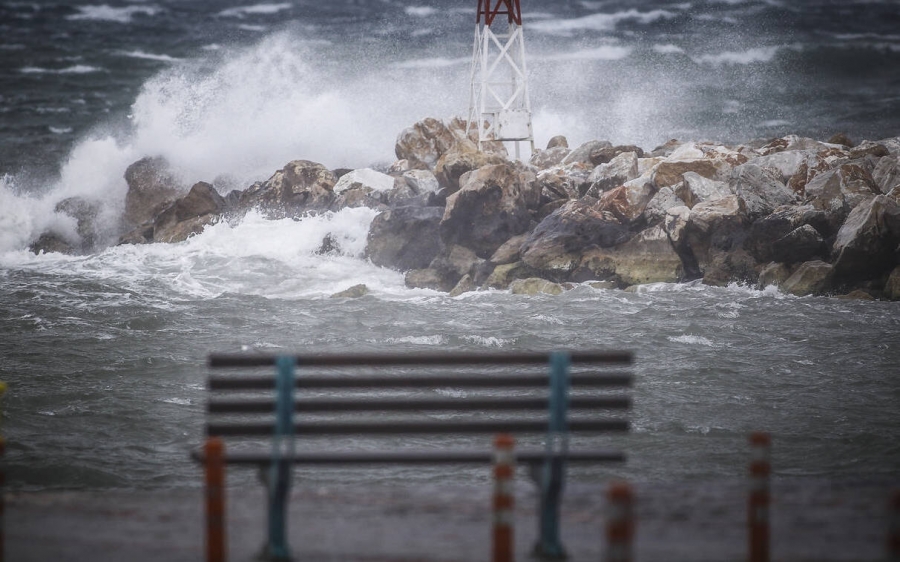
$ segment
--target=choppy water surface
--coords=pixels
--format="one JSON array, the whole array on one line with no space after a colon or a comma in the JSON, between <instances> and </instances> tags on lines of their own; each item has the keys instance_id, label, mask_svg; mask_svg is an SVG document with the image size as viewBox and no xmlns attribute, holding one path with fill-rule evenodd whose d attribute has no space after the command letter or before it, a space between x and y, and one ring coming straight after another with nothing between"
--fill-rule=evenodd
<instances>
[{"instance_id":1,"label":"choppy water surface","mask_svg":"<svg viewBox=\"0 0 900 562\"><path fill-rule=\"evenodd\" d=\"M186 458L189 447L199 442L204 415L205 355L210 351L321 352L469 350L630 349L637 353L633 434L610 440L631 453L627 467L576 469L576 477L590 480L619 474L648 481L740 476L747 460L746 434L754 429L773 432L777 473L790 476L894 475L900 463L900 434L896 406L900 398L898 316L896 303L848 301L830 298L797 298L739 287L713 288L697 285L653 285L635 293L579 287L560 296L523 297L501 292L474 293L455 298L427 291L404 289L401 275L374 267L353 255L315 256L304 239L320 235L324 224L346 235L348 249L356 242L351 225L372 219L349 211L325 219L269 222L251 217L235 228L222 224L183 244L114 248L91 258L6 254L2 264L0 300L0 373L12 386L5 405L11 482L15 487L129 487L197 485L198 472ZM323 480L349 478L403 479L409 476L403 469L315 470L308 476ZM328 294L359 282L366 282L373 293L358 300L329 299ZM474 476L467 468L456 475L461 482Z\"/></svg>"},{"instance_id":2,"label":"choppy water surface","mask_svg":"<svg viewBox=\"0 0 900 562\"><path fill-rule=\"evenodd\" d=\"M357 0L260 2L159 0L147 2L0 2L0 375L12 388L4 403L10 482L15 488L195 486L198 472L187 460L188 447L199 442L203 417L205 357L209 351L546 350L556 348L628 348L638 354L634 433L619 442L632 454L627 468L578 469L578 478L599 479L616 473L657 480L739 475L744 469L746 432L767 429L775 435L776 470L783 475L894 475L900 466L897 304L791 297L739 287L657 286L635 293L578 288L559 297L521 297L493 291L455 298L404 288L400 274L374 267L361 258L373 212L363 209L302 221L266 221L253 214L239 224L220 224L183 244L111 247L90 256L31 255L24 249L48 229L74 238L74 220L53 210L58 201L75 195L103 203L97 226L107 225L112 243L125 196L124 169L144 156L165 156L186 185L207 180L224 192L267 177L287 162L299 158L355 168L393 161L393 143L399 130L426 116L446 118L465 113L475 1ZM900 134L900 18L895 0L829 0L563 1L522 0L537 144L561 132L574 144L596 138L651 147L668 139L737 141L795 133L822 138L843 130L859 141ZM357 301L330 300L330 293L364 282L373 293ZM329 233L339 241L341 255L317 256L315 250ZM359 478L360 472L315 471L314 478ZM408 472L372 469L370 478L405 479Z\"/></svg>"}]
</instances>

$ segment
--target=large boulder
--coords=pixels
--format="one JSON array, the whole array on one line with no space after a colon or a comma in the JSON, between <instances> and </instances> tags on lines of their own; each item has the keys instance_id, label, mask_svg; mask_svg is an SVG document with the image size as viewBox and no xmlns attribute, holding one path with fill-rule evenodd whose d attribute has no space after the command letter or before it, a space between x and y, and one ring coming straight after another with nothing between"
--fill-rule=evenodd
<instances>
[{"instance_id":1,"label":"large boulder","mask_svg":"<svg viewBox=\"0 0 900 562\"><path fill-rule=\"evenodd\" d=\"M592 246L607 248L615 246L628 240L632 235L629 229L608 212L604 213L599 208L599 202L588 197L578 200L570 201L542 221L529 236L521 249L522 259L529 267L544 272L554 278L564 278L577 266L584 250Z\"/></svg>"},{"instance_id":2,"label":"large boulder","mask_svg":"<svg viewBox=\"0 0 900 562\"><path fill-rule=\"evenodd\" d=\"M398 159L407 160L411 169L421 169L434 170L440 157L456 143L456 137L442 121L432 118L427 118L403 130L398 136L395 146L395 152Z\"/></svg>"},{"instance_id":3,"label":"large boulder","mask_svg":"<svg viewBox=\"0 0 900 562\"><path fill-rule=\"evenodd\" d=\"M849 213L863 201L872 198L880 192L872 176L863 168L855 164L846 164L834 169L819 173L806 184L805 191L806 201L818 209L825 211L829 216L829 222L835 229L842 223Z\"/></svg>"},{"instance_id":4,"label":"large boulder","mask_svg":"<svg viewBox=\"0 0 900 562\"><path fill-rule=\"evenodd\" d=\"M849 215L837 234L833 247L835 276L841 281L861 281L874 278L891 271L897 264L897 250L900 243L900 204L885 196L880 195L870 200L860 203Z\"/></svg>"},{"instance_id":5,"label":"large boulder","mask_svg":"<svg viewBox=\"0 0 900 562\"><path fill-rule=\"evenodd\" d=\"M776 260L774 253L774 245L777 241L786 237L793 231L805 225L812 226L823 239L833 235L828 222L825 212L816 209L810 205L801 206L780 206L767 216L753 222L749 229L745 247L749 253L761 263ZM809 257L803 258L799 255L791 258L789 262L802 261L809 261Z\"/></svg>"},{"instance_id":6,"label":"large boulder","mask_svg":"<svg viewBox=\"0 0 900 562\"><path fill-rule=\"evenodd\" d=\"M217 221L226 207L224 199L220 196L212 185L205 182L199 182L192 187L187 195L178 199L162 211L149 223L150 229L146 223L134 230L121 239L120 243L140 243L145 242L174 243L183 241L195 234L199 234L208 225Z\"/></svg>"},{"instance_id":7,"label":"large boulder","mask_svg":"<svg viewBox=\"0 0 900 562\"><path fill-rule=\"evenodd\" d=\"M590 167L583 163L577 162L572 164L555 166L538 172L536 177L541 189L541 200L546 203L558 200L578 199L590 186L590 178L591 171Z\"/></svg>"},{"instance_id":8,"label":"large boulder","mask_svg":"<svg viewBox=\"0 0 900 562\"><path fill-rule=\"evenodd\" d=\"M334 186L333 191L336 197L332 203L331 208L337 210L345 208L366 207L378 210L382 210L389 195L396 199L408 199L416 195L405 181L396 182L394 177L388 175L369 168L364 168L350 171L342 175ZM400 189L395 192L395 184L399 184Z\"/></svg>"},{"instance_id":9,"label":"large boulder","mask_svg":"<svg viewBox=\"0 0 900 562\"><path fill-rule=\"evenodd\" d=\"M790 264L809 261L815 258L823 259L828 253L828 246L819 232L812 225L806 224L791 231L782 237L774 241L772 248L772 256L775 262Z\"/></svg>"},{"instance_id":10,"label":"large boulder","mask_svg":"<svg viewBox=\"0 0 900 562\"><path fill-rule=\"evenodd\" d=\"M683 181L674 186L674 193L684 204L690 208L701 202L717 200L733 194L727 183L710 179L700 175L695 172L686 172L682 175Z\"/></svg>"},{"instance_id":11,"label":"large boulder","mask_svg":"<svg viewBox=\"0 0 900 562\"><path fill-rule=\"evenodd\" d=\"M563 164L580 163L586 164L593 167L594 165L590 158L593 152L607 148L612 148L613 145L607 141L592 140L585 143L580 146L567 155L562 162Z\"/></svg>"},{"instance_id":12,"label":"large boulder","mask_svg":"<svg viewBox=\"0 0 900 562\"><path fill-rule=\"evenodd\" d=\"M684 268L681 260L671 244L666 232L662 226L656 226L644 230L627 242L611 248L602 248L594 247L585 251L576 271L572 275L573 281L600 280L614 281L619 287L658 282L676 282L684 280Z\"/></svg>"},{"instance_id":13,"label":"large boulder","mask_svg":"<svg viewBox=\"0 0 900 562\"><path fill-rule=\"evenodd\" d=\"M441 186L447 188L452 193L460 189L460 178L467 173L486 166L503 164L507 163L507 159L499 154L480 150L475 142L468 139L461 139L440 157L435 167L434 172Z\"/></svg>"},{"instance_id":14,"label":"large boulder","mask_svg":"<svg viewBox=\"0 0 900 562\"><path fill-rule=\"evenodd\" d=\"M748 163L735 168L729 180L729 188L743 201L748 217L755 219L768 215L777 207L796 203L798 199L797 195L783 184L778 173L768 168L764 168L752 163Z\"/></svg>"},{"instance_id":15,"label":"large boulder","mask_svg":"<svg viewBox=\"0 0 900 562\"><path fill-rule=\"evenodd\" d=\"M880 158L872 174L873 178L880 192L886 194L893 190L895 187L900 186L900 156L892 155Z\"/></svg>"},{"instance_id":16,"label":"large boulder","mask_svg":"<svg viewBox=\"0 0 900 562\"><path fill-rule=\"evenodd\" d=\"M342 175L332 189L333 193L339 195L347 190L360 187L368 188L376 192L390 192L394 187L395 181L393 177L369 168L363 168L354 170Z\"/></svg>"},{"instance_id":17,"label":"large boulder","mask_svg":"<svg viewBox=\"0 0 900 562\"><path fill-rule=\"evenodd\" d=\"M608 212L623 224L628 224L640 217L655 194L656 190L651 182L638 178L602 194L599 200L599 208L601 212Z\"/></svg>"},{"instance_id":18,"label":"large boulder","mask_svg":"<svg viewBox=\"0 0 900 562\"><path fill-rule=\"evenodd\" d=\"M675 194L673 190L668 187L664 187L657 192L647 204L642 215L643 222L650 226L660 224L664 222L668 209L681 206L685 206L685 202Z\"/></svg>"},{"instance_id":19,"label":"large boulder","mask_svg":"<svg viewBox=\"0 0 900 562\"><path fill-rule=\"evenodd\" d=\"M124 176L128 186L125 201L125 208L124 221L127 229L142 224L154 218L161 210L175 199L180 191L181 187L177 177L171 169L167 160L161 157L148 157L131 164L126 170Z\"/></svg>"},{"instance_id":20,"label":"large boulder","mask_svg":"<svg viewBox=\"0 0 900 562\"><path fill-rule=\"evenodd\" d=\"M385 211L375 217L370 227L365 254L375 265L393 268L401 271L427 268L440 251L439 227L443 210L437 207L420 207L411 206L395 208Z\"/></svg>"},{"instance_id":21,"label":"large boulder","mask_svg":"<svg viewBox=\"0 0 900 562\"><path fill-rule=\"evenodd\" d=\"M442 286L455 287L464 276L470 275L473 279L476 275L477 269L484 261L475 254L471 249L458 245L454 245L443 249L430 263L429 269L436 271L442 280Z\"/></svg>"},{"instance_id":22,"label":"large boulder","mask_svg":"<svg viewBox=\"0 0 900 562\"><path fill-rule=\"evenodd\" d=\"M706 178L713 179L717 178L718 174L718 169L712 161L704 159L696 159L694 160L662 161L655 168L652 175L652 181L657 188L667 187L671 187L683 181L683 175L688 172L692 172Z\"/></svg>"},{"instance_id":23,"label":"large boulder","mask_svg":"<svg viewBox=\"0 0 900 562\"><path fill-rule=\"evenodd\" d=\"M440 188L439 182L433 173L427 170L409 170L402 173L402 177L413 190L419 194L424 194L437 192Z\"/></svg>"},{"instance_id":24,"label":"large boulder","mask_svg":"<svg viewBox=\"0 0 900 562\"><path fill-rule=\"evenodd\" d=\"M529 207L534 208L539 202L538 185L533 174L508 163L482 167L466 176L464 186L448 198L440 226L440 238L447 246L456 244L472 249L479 257L487 259L507 240L528 230L531 222Z\"/></svg>"},{"instance_id":25,"label":"large boulder","mask_svg":"<svg viewBox=\"0 0 900 562\"><path fill-rule=\"evenodd\" d=\"M560 165L565 158L569 155L570 151L567 146L556 146L543 150L536 150L528 162L540 171Z\"/></svg>"},{"instance_id":26,"label":"large boulder","mask_svg":"<svg viewBox=\"0 0 900 562\"><path fill-rule=\"evenodd\" d=\"M618 187L638 177L638 155L634 152L626 152L619 154L606 163L600 164L594 168L588 178L591 185L587 194L598 199L602 193Z\"/></svg>"},{"instance_id":27,"label":"large boulder","mask_svg":"<svg viewBox=\"0 0 900 562\"><path fill-rule=\"evenodd\" d=\"M333 189L337 181L335 174L321 164L305 160L297 160L289 163L264 182L255 184L242 193L239 204L242 209L257 208L271 218L282 218L310 211L324 211L330 208L335 198Z\"/></svg>"},{"instance_id":28,"label":"large boulder","mask_svg":"<svg viewBox=\"0 0 900 562\"><path fill-rule=\"evenodd\" d=\"M733 281L753 281L757 280L756 262L743 248L748 220L746 208L742 199L735 194L721 199L699 203L690 210L689 219L680 238L681 243L675 246L681 255L686 242L690 254L684 262L686 273L690 278L695 263L699 267L705 283L713 285L724 285Z\"/></svg>"},{"instance_id":29,"label":"large boulder","mask_svg":"<svg viewBox=\"0 0 900 562\"><path fill-rule=\"evenodd\" d=\"M815 295L826 294L832 290L834 275L833 266L822 261L816 260L809 262L803 263L792 275L785 280L781 286L782 291L798 296Z\"/></svg>"},{"instance_id":30,"label":"large boulder","mask_svg":"<svg viewBox=\"0 0 900 562\"><path fill-rule=\"evenodd\" d=\"M509 289L512 294L535 296L539 294L558 295L563 293L564 289L560 284L539 278L528 278L526 279L519 279L515 280L510 284Z\"/></svg>"},{"instance_id":31,"label":"large boulder","mask_svg":"<svg viewBox=\"0 0 900 562\"><path fill-rule=\"evenodd\" d=\"M501 289L507 289L514 280L519 279L524 279L533 277L537 275L537 271L521 261L517 261L512 263L497 265L484 282L484 288Z\"/></svg>"}]
</instances>

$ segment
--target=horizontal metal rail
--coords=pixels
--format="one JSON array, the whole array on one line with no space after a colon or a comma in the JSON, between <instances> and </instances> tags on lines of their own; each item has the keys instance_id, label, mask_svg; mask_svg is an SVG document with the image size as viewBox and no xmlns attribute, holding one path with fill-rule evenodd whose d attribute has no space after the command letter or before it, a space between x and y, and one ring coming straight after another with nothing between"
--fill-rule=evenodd
<instances>
[{"instance_id":1,"label":"horizontal metal rail","mask_svg":"<svg viewBox=\"0 0 900 562\"><path fill-rule=\"evenodd\" d=\"M297 365L302 367L371 366L439 365L476 365L545 364L549 362L550 354L545 352L495 353L459 353L367 353L316 355L295 355ZM209 355L208 364L210 368L233 367L254 367L275 366L278 355L272 354L232 354L214 353ZM572 352L569 357L572 363L632 364L634 354L624 351L589 351L587 352Z\"/></svg>"},{"instance_id":2,"label":"horizontal metal rail","mask_svg":"<svg viewBox=\"0 0 900 562\"><path fill-rule=\"evenodd\" d=\"M293 464L319 465L324 464L386 464L393 463L416 464L489 463L493 462L493 453L488 451L355 451L309 452L299 453L285 460ZM623 452L615 450L598 450L571 451L561 456L568 462L623 462L627 459ZM271 452L228 452L225 457L225 461L230 464L249 464L258 465L272 462ZM517 462L527 464L544 461L548 456L545 450L522 450L515 453ZM202 450L193 450L192 457L199 462L204 462L205 458Z\"/></svg>"},{"instance_id":3,"label":"horizontal metal rail","mask_svg":"<svg viewBox=\"0 0 900 562\"><path fill-rule=\"evenodd\" d=\"M379 435L402 434L444 434L522 432L546 432L548 427L547 420L535 420L514 419L510 420L464 421L371 421L349 422L313 422L295 423L294 428L295 435L339 435L360 434ZM246 423L228 422L213 422L206 425L207 436L268 436L274 434L275 424L266 422ZM628 431L630 423L626 420L569 420L568 431Z\"/></svg>"},{"instance_id":4,"label":"horizontal metal rail","mask_svg":"<svg viewBox=\"0 0 900 562\"><path fill-rule=\"evenodd\" d=\"M486 397L475 398L401 398L379 399L303 399L295 400L295 411L302 413L376 411L401 411L442 410L464 411L483 410L549 410L549 399L541 397L528 398ZM276 403L274 399L211 399L206 410L212 414L274 414ZM568 402L569 409L627 409L631 407L631 398L623 396L587 397L576 396L570 398Z\"/></svg>"},{"instance_id":5,"label":"horizontal metal rail","mask_svg":"<svg viewBox=\"0 0 900 562\"><path fill-rule=\"evenodd\" d=\"M349 377L343 377L312 375L300 375L296 377L295 384L297 388L315 389L338 388L431 388L442 387L465 388L496 388L525 387L548 388L550 376L546 373L530 373L528 374L506 375L472 374L428 376L392 376L364 375ZM275 388L275 375L266 376L210 376L208 383L210 391L266 390ZM569 378L569 382L572 386L595 387L627 387L633 384L633 376L627 373L572 373Z\"/></svg>"}]
</instances>

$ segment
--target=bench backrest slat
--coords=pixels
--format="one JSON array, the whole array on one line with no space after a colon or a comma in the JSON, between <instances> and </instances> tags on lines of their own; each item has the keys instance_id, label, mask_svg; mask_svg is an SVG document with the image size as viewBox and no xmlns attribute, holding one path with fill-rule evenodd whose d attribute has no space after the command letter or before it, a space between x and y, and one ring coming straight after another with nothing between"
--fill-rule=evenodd
<instances>
[{"instance_id":1,"label":"bench backrest slat","mask_svg":"<svg viewBox=\"0 0 900 562\"><path fill-rule=\"evenodd\" d=\"M513 375L503 375L467 374L463 373L458 375L392 376L364 375L345 377L298 374L295 382L296 388L313 389L377 388L434 388L443 387L466 388L546 388L549 384L549 376L545 373L525 373ZM266 390L275 388L275 376L211 376L208 382L210 391ZM568 382L573 386L578 386L598 388L631 386L633 379L629 373L572 373Z\"/></svg>"},{"instance_id":2,"label":"bench backrest slat","mask_svg":"<svg viewBox=\"0 0 900 562\"><path fill-rule=\"evenodd\" d=\"M547 364L549 354L540 352L521 352L519 353L495 353L457 354L441 353L421 354L411 353L398 354L378 353L367 353L324 355L301 355L295 356L298 367L351 366L372 366L445 365L449 366L476 365ZM229 367L254 367L275 366L278 356L269 354L250 355L226 354L210 354L208 361L209 366L214 368ZM615 351L609 352L590 351L569 353L569 359L572 364L583 363L597 363L630 365L633 360L633 353Z\"/></svg>"},{"instance_id":3,"label":"bench backrest slat","mask_svg":"<svg viewBox=\"0 0 900 562\"><path fill-rule=\"evenodd\" d=\"M361 435L412 434L514 433L538 433L547 431L547 420L509 420L467 421L382 421L378 420L357 422L312 422L298 423L294 425L294 435L342 435L357 434ZM272 435L276 424L267 422L241 423L234 422L228 423L213 422L207 425L207 435L212 436L265 436ZM567 429L572 432L587 431L628 431L630 423L626 420L569 420Z\"/></svg>"},{"instance_id":4,"label":"bench backrest slat","mask_svg":"<svg viewBox=\"0 0 900 562\"><path fill-rule=\"evenodd\" d=\"M342 412L378 411L382 410L399 411L412 411L445 410L460 411L485 410L547 410L549 406L549 399L544 397L522 398L488 397L457 399L437 398L349 399L295 399L295 412L302 413ZM274 399L214 399L209 401L207 411L212 414L239 413L253 413L264 414L274 412L276 403ZM627 409L631 407L631 399L625 396L587 397L576 396L569 399L568 409Z\"/></svg>"}]
</instances>

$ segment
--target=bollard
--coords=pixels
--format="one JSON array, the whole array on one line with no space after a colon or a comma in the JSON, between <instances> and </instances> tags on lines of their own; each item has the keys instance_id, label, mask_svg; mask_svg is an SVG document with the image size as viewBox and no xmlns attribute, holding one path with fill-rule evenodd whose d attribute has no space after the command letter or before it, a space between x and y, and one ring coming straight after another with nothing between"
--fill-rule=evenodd
<instances>
[{"instance_id":1,"label":"bollard","mask_svg":"<svg viewBox=\"0 0 900 562\"><path fill-rule=\"evenodd\" d=\"M6 483L5 464L5 448L6 443L5 438L0 431L0 562L5 561L5 487ZM0 381L0 398L4 395L8 387L5 382ZM0 421L2 421L2 411L0 411Z\"/></svg>"},{"instance_id":2,"label":"bollard","mask_svg":"<svg viewBox=\"0 0 900 562\"><path fill-rule=\"evenodd\" d=\"M750 443L752 452L750 467L750 485L748 503L749 562L769 562L769 535L770 531L769 520L770 492L769 478L771 470L770 465L770 457L771 439L767 433L755 432L750 435Z\"/></svg>"},{"instance_id":3,"label":"bollard","mask_svg":"<svg viewBox=\"0 0 900 562\"><path fill-rule=\"evenodd\" d=\"M494 477L492 555L493 562L513 562L514 558L513 536L514 528L514 497L513 486L515 469L514 440L510 434L500 434L495 438L494 447Z\"/></svg>"},{"instance_id":4,"label":"bollard","mask_svg":"<svg viewBox=\"0 0 900 562\"><path fill-rule=\"evenodd\" d=\"M890 562L900 562L900 489L896 489L892 492L889 509L888 555L886 559Z\"/></svg>"},{"instance_id":5,"label":"bollard","mask_svg":"<svg viewBox=\"0 0 900 562\"><path fill-rule=\"evenodd\" d=\"M607 507L606 546L604 562L632 562L632 544L634 532L633 505L633 494L631 486L625 482L613 482L607 492Z\"/></svg>"},{"instance_id":6,"label":"bollard","mask_svg":"<svg viewBox=\"0 0 900 562\"><path fill-rule=\"evenodd\" d=\"M206 532L207 562L226 562L225 516L225 494L224 483L225 479L224 462L224 442L219 438L209 438L205 445L206 516Z\"/></svg>"}]
</instances>

